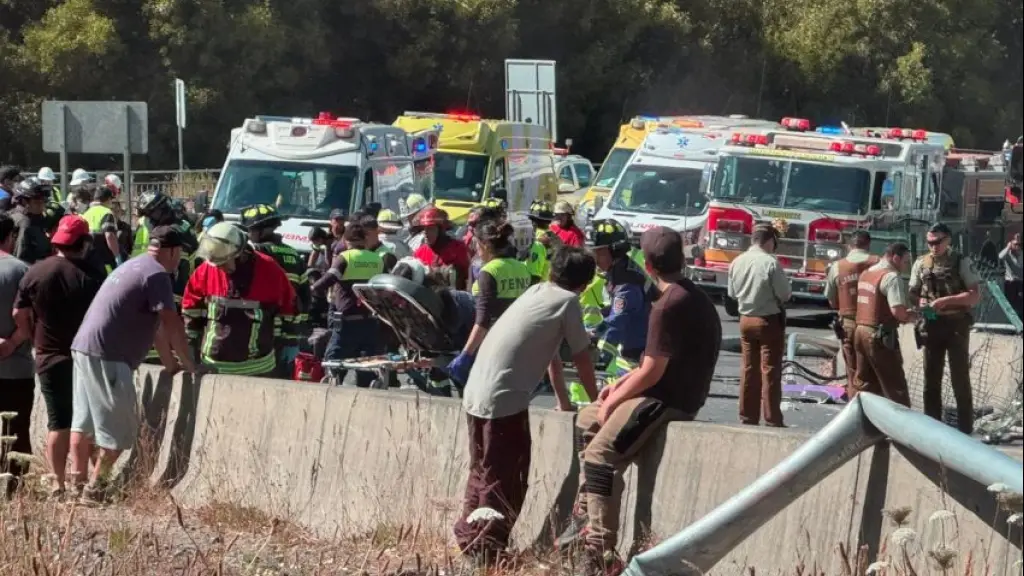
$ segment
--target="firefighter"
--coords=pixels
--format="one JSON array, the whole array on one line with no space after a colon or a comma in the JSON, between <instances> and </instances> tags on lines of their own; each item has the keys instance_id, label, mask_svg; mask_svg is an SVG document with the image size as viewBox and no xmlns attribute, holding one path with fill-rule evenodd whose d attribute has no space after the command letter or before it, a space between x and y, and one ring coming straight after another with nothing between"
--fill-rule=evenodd
<instances>
[{"instance_id":1,"label":"firefighter","mask_svg":"<svg viewBox=\"0 0 1024 576\"><path fill-rule=\"evenodd\" d=\"M96 191L89 207L82 216L90 226L94 247L91 253L91 259L108 274L117 266L123 264L125 258L121 251L118 235L117 219L112 207L113 203L121 190L116 186L120 180L115 181L108 178Z\"/></svg>"},{"instance_id":2,"label":"firefighter","mask_svg":"<svg viewBox=\"0 0 1024 576\"><path fill-rule=\"evenodd\" d=\"M910 407L909 392L898 337L898 324L914 322L917 314L909 309L908 294L902 277L907 271L912 258L908 247L900 242L887 247L884 259L858 275L854 337L856 361L855 387L849 392L851 401L859 391L883 395L892 401Z\"/></svg>"},{"instance_id":3,"label":"firefighter","mask_svg":"<svg viewBox=\"0 0 1024 576\"><path fill-rule=\"evenodd\" d=\"M15 224L15 232L16 236L13 256L30 265L51 255L52 249L46 233L46 219L44 215L51 190L49 185L33 176L19 182L15 188L12 203L14 207L10 215Z\"/></svg>"},{"instance_id":4,"label":"firefighter","mask_svg":"<svg viewBox=\"0 0 1024 576\"><path fill-rule=\"evenodd\" d=\"M281 226L281 218L276 208L266 204L258 204L242 209L241 214L241 225L248 230L250 243L256 251L269 256L283 269L296 295L295 313L290 320L295 324L288 329L282 329L282 339L287 334L279 359L279 374L286 378L291 372L291 367L299 351L299 339L306 331L307 314L311 306L311 299L307 265L305 259L293 248L285 244L275 230Z\"/></svg>"},{"instance_id":5,"label":"firefighter","mask_svg":"<svg viewBox=\"0 0 1024 576\"><path fill-rule=\"evenodd\" d=\"M383 209L378 213L377 217L380 233L380 240L395 256L398 261L413 255L407 244L399 237L399 233L402 229L402 224L399 216L389 209Z\"/></svg>"},{"instance_id":6,"label":"firefighter","mask_svg":"<svg viewBox=\"0 0 1024 576\"><path fill-rule=\"evenodd\" d=\"M535 200L530 206L528 217L534 227L535 235L535 240L530 250L530 257L529 266L535 283L548 280L550 269L550 262L554 249L561 243L558 238L549 228L554 218L553 211L550 203L539 200Z\"/></svg>"},{"instance_id":7,"label":"firefighter","mask_svg":"<svg viewBox=\"0 0 1024 576\"><path fill-rule=\"evenodd\" d=\"M351 221L345 226L344 239L346 249L334 260L328 273L313 285L312 290L316 293L321 293L335 286L332 312L330 320L331 337L325 356L325 361L338 361L379 354L380 348L379 323L354 293L352 286L358 283L364 283L383 272L384 264L380 254L366 248L367 235L361 223ZM374 379L374 374L367 372L358 372L356 379L358 387L369 388ZM347 370L339 370L334 373L338 384L344 383Z\"/></svg>"},{"instance_id":8,"label":"firefighter","mask_svg":"<svg viewBox=\"0 0 1024 576\"><path fill-rule=\"evenodd\" d=\"M175 223L174 212L169 197L160 192L146 192L140 196L137 209L138 219L133 244L132 257L145 253L148 249L150 232L154 227L162 225L169 225Z\"/></svg>"},{"instance_id":9,"label":"firefighter","mask_svg":"<svg viewBox=\"0 0 1024 576\"><path fill-rule=\"evenodd\" d=\"M829 268L826 286L826 295L831 307L837 311L837 317L833 325L835 331L842 344L848 382L847 395L852 398L856 390L855 383L857 368L857 356L854 350L854 335L856 328L858 280L861 274L879 262L878 258L869 254L871 235L866 230L857 230L851 237L848 255L837 261Z\"/></svg>"},{"instance_id":10,"label":"firefighter","mask_svg":"<svg viewBox=\"0 0 1024 576\"><path fill-rule=\"evenodd\" d=\"M968 435L973 431L974 415L970 373L970 331L973 324L971 310L980 300L980 279L971 261L951 248L952 234L947 225L939 223L931 227L927 234L928 253L917 260L911 273L910 290L912 301L919 303L923 322L918 324L918 335L924 348L924 385L923 402L925 414L941 421L943 417L942 385L947 355L950 363L950 380L956 402L959 429Z\"/></svg>"},{"instance_id":11,"label":"firefighter","mask_svg":"<svg viewBox=\"0 0 1024 576\"><path fill-rule=\"evenodd\" d=\"M182 309L191 345L201 350L201 360L223 374L257 376L274 374L282 351L294 341L295 293L284 271L271 257L253 250L248 244L243 230L230 222L218 223L207 231L196 253L205 260L195 271L187 285L182 303Z\"/></svg>"}]
</instances>

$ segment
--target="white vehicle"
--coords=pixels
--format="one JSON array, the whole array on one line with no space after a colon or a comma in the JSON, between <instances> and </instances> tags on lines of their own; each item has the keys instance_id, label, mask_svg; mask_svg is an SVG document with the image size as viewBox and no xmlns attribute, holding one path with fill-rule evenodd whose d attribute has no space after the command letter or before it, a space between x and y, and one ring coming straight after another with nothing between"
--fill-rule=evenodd
<instances>
[{"instance_id":1,"label":"white vehicle","mask_svg":"<svg viewBox=\"0 0 1024 576\"><path fill-rule=\"evenodd\" d=\"M703 127L679 127L668 124L661 125L651 132L632 156L616 182L608 201L600 207L592 219L613 219L627 226L637 242L643 232L655 226L666 226L683 234L689 252L697 242L707 220L708 210L707 192L718 160L718 150L726 145L736 130L755 132L780 126L775 122L723 117L701 117Z\"/></svg>"},{"instance_id":2,"label":"white vehicle","mask_svg":"<svg viewBox=\"0 0 1024 576\"><path fill-rule=\"evenodd\" d=\"M436 151L438 139L436 131L427 130L413 135L391 125L366 123L354 118L337 118L322 112L316 119L257 116L246 120L241 127L233 130L228 155L212 201L212 208L222 210L227 220L238 220L243 208L262 202L276 206L283 219L279 232L286 243L303 253L312 249L308 239L310 229L315 226L328 227L330 212L339 209L348 214L369 203L375 202L398 213L401 201L411 193L431 189L432 171L423 169Z\"/></svg>"}]
</instances>

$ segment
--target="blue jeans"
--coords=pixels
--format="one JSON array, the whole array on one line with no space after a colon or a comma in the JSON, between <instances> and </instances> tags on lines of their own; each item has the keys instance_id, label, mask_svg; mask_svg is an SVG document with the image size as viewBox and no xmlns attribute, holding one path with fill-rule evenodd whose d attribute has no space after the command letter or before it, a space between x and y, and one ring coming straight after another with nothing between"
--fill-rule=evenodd
<instances>
[{"instance_id":1,"label":"blue jeans","mask_svg":"<svg viewBox=\"0 0 1024 576\"><path fill-rule=\"evenodd\" d=\"M379 355L383 353L379 332L381 328L379 321L371 316L361 316L333 320L331 327L332 332L325 356L325 360L334 361ZM358 371L357 376L357 387L368 388L376 377L373 372ZM347 370L340 370L336 372L337 382L342 383L347 374Z\"/></svg>"}]
</instances>

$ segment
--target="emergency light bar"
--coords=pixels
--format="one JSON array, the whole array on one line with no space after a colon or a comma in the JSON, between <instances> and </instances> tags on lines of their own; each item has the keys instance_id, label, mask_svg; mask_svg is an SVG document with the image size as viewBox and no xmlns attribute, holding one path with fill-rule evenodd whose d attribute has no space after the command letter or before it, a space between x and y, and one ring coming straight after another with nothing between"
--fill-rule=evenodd
<instances>
[{"instance_id":1,"label":"emergency light bar","mask_svg":"<svg viewBox=\"0 0 1024 576\"><path fill-rule=\"evenodd\" d=\"M781 120L780 124L788 130L796 131L800 131L802 132L811 130L811 124L810 119L786 117Z\"/></svg>"},{"instance_id":2,"label":"emergency light bar","mask_svg":"<svg viewBox=\"0 0 1024 576\"><path fill-rule=\"evenodd\" d=\"M738 146L767 146L769 142L768 136L764 134L752 134L734 133L730 139L730 144Z\"/></svg>"},{"instance_id":3,"label":"emergency light bar","mask_svg":"<svg viewBox=\"0 0 1024 576\"><path fill-rule=\"evenodd\" d=\"M482 120L481 116L475 114L458 112L452 113L439 113L425 112L405 111L403 115L411 117L437 119L444 119L462 122L477 122Z\"/></svg>"},{"instance_id":4,"label":"emergency light bar","mask_svg":"<svg viewBox=\"0 0 1024 576\"><path fill-rule=\"evenodd\" d=\"M835 141L830 144L829 149L830 152L848 155L855 155L870 156L874 157L881 156L882 152L881 146L858 144L848 141L843 142Z\"/></svg>"}]
</instances>

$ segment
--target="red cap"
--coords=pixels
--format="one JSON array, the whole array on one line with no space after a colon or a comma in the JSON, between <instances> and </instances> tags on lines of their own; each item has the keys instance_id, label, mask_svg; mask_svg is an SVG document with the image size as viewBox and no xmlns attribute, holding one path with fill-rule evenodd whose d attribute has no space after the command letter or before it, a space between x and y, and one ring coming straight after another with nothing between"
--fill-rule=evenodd
<instances>
[{"instance_id":1,"label":"red cap","mask_svg":"<svg viewBox=\"0 0 1024 576\"><path fill-rule=\"evenodd\" d=\"M60 221L57 230L51 239L51 243L62 246L70 246L74 244L83 236L90 234L90 227L86 220L80 216L76 215L66 215Z\"/></svg>"}]
</instances>

